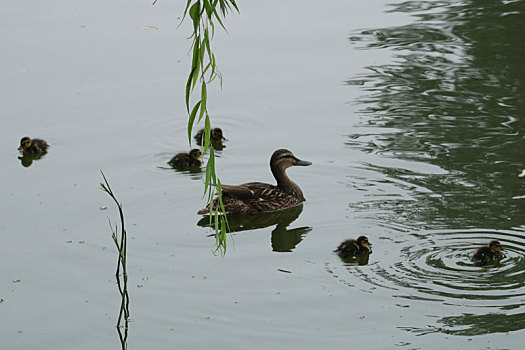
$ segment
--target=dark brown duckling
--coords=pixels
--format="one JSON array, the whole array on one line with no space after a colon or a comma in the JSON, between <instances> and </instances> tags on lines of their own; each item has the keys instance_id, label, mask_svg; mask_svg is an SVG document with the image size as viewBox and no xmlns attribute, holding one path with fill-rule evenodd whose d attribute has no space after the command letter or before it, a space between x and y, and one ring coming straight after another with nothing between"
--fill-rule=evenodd
<instances>
[{"instance_id":1,"label":"dark brown duckling","mask_svg":"<svg viewBox=\"0 0 525 350\"><path fill-rule=\"evenodd\" d=\"M20 145L18 149L21 153L28 154L42 154L46 153L49 146L46 141L45 141L41 139L32 139L28 137L23 137L20 142Z\"/></svg>"},{"instance_id":2,"label":"dark brown duckling","mask_svg":"<svg viewBox=\"0 0 525 350\"><path fill-rule=\"evenodd\" d=\"M500 260L504 257L504 254L501 252L503 249L499 241L493 239L487 246L483 246L477 249L473 255L471 261L477 264L483 265Z\"/></svg>"},{"instance_id":3,"label":"dark brown duckling","mask_svg":"<svg viewBox=\"0 0 525 350\"><path fill-rule=\"evenodd\" d=\"M277 211L295 206L305 201L303 194L299 186L289 179L286 173L286 169L292 166L307 166L313 163L301 160L295 157L290 150L280 149L273 153L270 162L270 168L277 182L277 186L265 183L257 182L252 182L234 186L230 185L221 185L222 191L222 199L225 210L224 214L239 214L243 215ZM209 214L209 206L198 211L198 214L205 215ZM217 197L213 203L213 207L217 208L218 202Z\"/></svg>"},{"instance_id":4,"label":"dark brown duckling","mask_svg":"<svg viewBox=\"0 0 525 350\"><path fill-rule=\"evenodd\" d=\"M212 128L211 131L210 138L210 142L214 145L220 145L222 142L227 140L223 135L222 129L218 128ZM200 129L194 137L194 138L199 146L203 146L205 142L204 139L205 135L204 131L206 130L204 129Z\"/></svg>"},{"instance_id":5,"label":"dark brown duckling","mask_svg":"<svg viewBox=\"0 0 525 350\"><path fill-rule=\"evenodd\" d=\"M193 167L200 167L202 163L200 159L202 152L198 149L193 149L188 152L184 152L176 154L168 163L170 166L181 169Z\"/></svg>"},{"instance_id":6,"label":"dark brown duckling","mask_svg":"<svg viewBox=\"0 0 525 350\"><path fill-rule=\"evenodd\" d=\"M369 243L368 238L364 236L361 236L356 239L358 240L352 239L346 240L342 242L334 252L338 253L341 257L346 258L362 254L369 254L372 252L371 248L371 244Z\"/></svg>"}]
</instances>

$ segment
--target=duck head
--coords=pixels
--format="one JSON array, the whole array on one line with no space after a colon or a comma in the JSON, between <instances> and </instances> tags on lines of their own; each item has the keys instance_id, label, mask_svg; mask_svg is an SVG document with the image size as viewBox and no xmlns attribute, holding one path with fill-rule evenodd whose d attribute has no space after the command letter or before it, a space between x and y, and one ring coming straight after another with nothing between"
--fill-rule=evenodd
<instances>
[{"instance_id":1,"label":"duck head","mask_svg":"<svg viewBox=\"0 0 525 350\"><path fill-rule=\"evenodd\" d=\"M222 129L218 128L215 128L211 130L211 140L215 142L227 141L227 140L223 135Z\"/></svg>"},{"instance_id":2,"label":"duck head","mask_svg":"<svg viewBox=\"0 0 525 350\"><path fill-rule=\"evenodd\" d=\"M23 137L20 142L20 146L19 146L18 150L23 152L25 150L31 146L32 142L32 140L28 137Z\"/></svg>"},{"instance_id":3,"label":"duck head","mask_svg":"<svg viewBox=\"0 0 525 350\"><path fill-rule=\"evenodd\" d=\"M191 149L189 153L190 157L193 159L199 160L201 158L202 152L201 153L200 149Z\"/></svg>"},{"instance_id":4,"label":"duck head","mask_svg":"<svg viewBox=\"0 0 525 350\"><path fill-rule=\"evenodd\" d=\"M291 151L284 149L280 149L275 151L272 156L270 162L270 166L273 170L275 168L284 169L288 168L292 166L308 166L312 164L311 162L307 161L301 160L295 157Z\"/></svg>"},{"instance_id":5,"label":"duck head","mask_svg":"<svg viewBox=\"0 0 525 350\"><path fill-rule=\"evenodd\" d=\"M360 248L364 248L362 249L369 251L367 252L371 252L371 245L369 242L368 238L365 236L359 236L356 241Z\"/></svg>"},{"instance_id":6,"label":"duck head","mask_svg":"<svg viewBox=\"0 0 525 350\"><path fill-rule=\"evenodd\" d=\"M501 252L503 249L499 241L495 240L489 243L489 247L491 250L492 251L497 252Z\"/></svg>"}]
</instances>

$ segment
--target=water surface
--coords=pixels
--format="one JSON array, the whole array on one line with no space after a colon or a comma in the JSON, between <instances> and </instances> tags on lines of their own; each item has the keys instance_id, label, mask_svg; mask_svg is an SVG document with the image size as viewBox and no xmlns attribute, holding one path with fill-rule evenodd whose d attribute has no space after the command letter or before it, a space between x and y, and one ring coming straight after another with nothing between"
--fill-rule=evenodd
<instances>
[{"instance_id":1,"label":"water surface","mask_svg":"<svg viewBox=\"0 0 525 350\"><path fill-rule=\"evenodd\" d=\"M34 1L0 5L9 36L3 36L4 58L1 67L4 127L0 128L0 171L2 206L0 213L0 318L3 349L121 348L115 327L120 301L114 277L116 256L107 219L118 222L112 201L98 188L102 168L123 205L127 220L131 315L128 348L311 349L343 347L429 349L448 347L511 349L521 346L525 327L523 179L517 176L522 168L524 82L523 3L493 1L482 5L467 2L429 1L348 3L306 1L302 6L274 1L242 3L240 15L232 15L226 22L230 34L218 32L213 45L224 77L223 91L213 87L209 93L213 124L222 128L229 141L218 155L217 170L223 183L234 184L250 181L274 182L267 164L274 149L287 148L314 165L289 169L289 176L300 185L308 201L293 210L252 220L235 220L225 258L213 255L214 238L196 213L203 205L203 172L178 172L165 164L177 152L188 150L184 88L189 63L186 25L176 29L182 8L176 3L132 1L55 2L49 5ZM365 265L346 263L332 252L342 240L367 234L375 250ZM498 238L507 256L497 264L479 268L468 261L476 246ZM43 137L52 145L48 154L26 166L16 151L21 136Z\"/></svg>"}]
</instances>

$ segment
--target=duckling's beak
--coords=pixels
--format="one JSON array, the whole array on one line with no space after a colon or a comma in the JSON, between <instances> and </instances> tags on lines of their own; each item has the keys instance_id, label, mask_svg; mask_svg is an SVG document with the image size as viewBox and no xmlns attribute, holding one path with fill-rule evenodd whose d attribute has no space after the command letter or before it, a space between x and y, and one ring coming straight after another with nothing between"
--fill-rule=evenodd
<instances>
[{"instance_id":1,"label":"duckling's beak","mask_svg":"<svg viewBox=\"0 0 525 350\"><path fill-rule=\"evenodd\" d=\"M294 165L297 166L307 166L312 165L312 162L301 160L297 158L295 158L296 161Z\"/></svg>"},{"instance_id":2,"label":"duckling's beak","mask_svg":"<svg viewBox=\"0 0 525 350\"><path fill-rule=\"evenodd\" d=\"M21 151L22 150L22 146L21 146L16 150Z\"/></svg>"}]
</instances>

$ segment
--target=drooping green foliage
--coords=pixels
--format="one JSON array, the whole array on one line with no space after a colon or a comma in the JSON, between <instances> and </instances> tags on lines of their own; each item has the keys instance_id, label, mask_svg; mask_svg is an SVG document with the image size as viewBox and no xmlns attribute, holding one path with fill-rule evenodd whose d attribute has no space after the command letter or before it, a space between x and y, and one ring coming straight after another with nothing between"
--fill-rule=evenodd
<instances>
[{"instance_id":1,"label":"drooping green foliage","mask_svg":"<svg viewBox=\"0 0 525 350\"><path fill-rule=\"evenodd\" d=\"M215 31L215 21L219 23L222 28L226 30L222 18L232 9L239 11L235 0L188 0L184 12L182 21L189 16L193 24L192 43L192 62L186 85L185 99L187 111L189 115L187 130L190 144L193 127L204 119L204 155L209 151L209 157L207 162L204 193L210 204L210 225L215 228L216 238L215 248L223 255L226 251L226 241L227 223L226 216L219 213L224 213L221 191L221 183L215 171L215 155L213 146L210 142L211 130L210 114L207 108L207 85L217 78L222 86L222 77L218 68L211 44ZM192 99L196 86L200 86L200 99L194 103ZM219 206L213 207L213 197L217 194Z\"/></svg>"}]
</instances>

